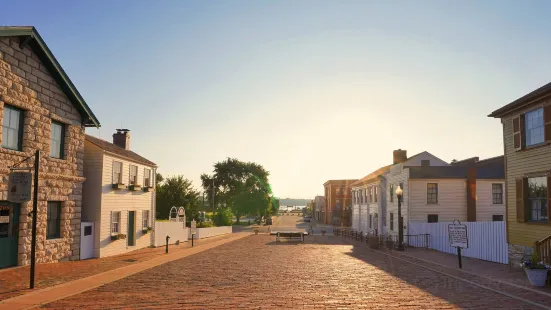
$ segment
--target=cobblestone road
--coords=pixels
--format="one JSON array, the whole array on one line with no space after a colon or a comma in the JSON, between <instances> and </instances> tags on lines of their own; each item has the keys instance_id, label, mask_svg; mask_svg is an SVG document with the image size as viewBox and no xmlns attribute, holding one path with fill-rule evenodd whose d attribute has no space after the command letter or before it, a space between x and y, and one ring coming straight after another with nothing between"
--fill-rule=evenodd
<instances>
[{"instance_id":1,"label":"cobblestone road","mask_svg":"<svg viewBox=\"0 0 551 310\"><path fill-rule=\"evenodd\" d=\"M371 251L362 246L345 245L339 237L312 236L304 243L275 243L274 238L267 235L253 235L177 261L172 262L89 291L43 306L52 309L107 309L130 308L165 309L232 309L237 308L260 309L276 308L293 309L445 309L463 308L494 309L498 308L519 309L533 309L534 306L522 302L407 263L389 258L382 254Z\"/></svg>"}]
</instances>

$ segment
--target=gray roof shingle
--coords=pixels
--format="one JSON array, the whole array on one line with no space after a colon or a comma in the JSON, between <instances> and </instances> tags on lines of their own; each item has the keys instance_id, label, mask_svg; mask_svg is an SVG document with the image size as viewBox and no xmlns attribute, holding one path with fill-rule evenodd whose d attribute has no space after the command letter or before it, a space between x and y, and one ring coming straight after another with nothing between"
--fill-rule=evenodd
<instances>
[{"instance_id":1,"label":"gray roof shingle","mask_svg":"<svg viewBox=\"0 0 551 310\"><path fill-rule=\"evenodd\" d=\"M88 135L86 135L86 141L87 141L106 151L120 156L128 159L129 160L144 164L150 166L156 166L156 164L130 150L127 150L104 140Z\"/></svg>"}]
</instances>

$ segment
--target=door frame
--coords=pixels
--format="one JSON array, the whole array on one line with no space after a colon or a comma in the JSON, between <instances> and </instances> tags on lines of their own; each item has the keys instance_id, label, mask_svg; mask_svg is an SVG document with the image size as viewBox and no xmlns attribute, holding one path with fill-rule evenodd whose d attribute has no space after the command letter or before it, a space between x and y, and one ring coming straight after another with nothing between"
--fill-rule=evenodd
<instances>
[{"instance_id":1,"label":"door frame","mask_svg":"<svg viewBox=\"0 0 551 310\"><path fill-rule=\"evenodd\" d=\"M136 211L128 211L128 225L127 229L128 231L127 244L130 248L130 246L135 246L136 244ZM132 215L132 220L131 217L131 213Z\"/></svg>"},{"instance_id":2,"label":"door frame","mask_svg":"<svg viewBox=\"0 0 551 310\"><path fill-rule=\"evenodd\" d=\"M8 208L10 208L10 213L12 225L7 229L11 229L13 233L11 238L16 238L11 240L12 244L9 250L11 257L12 258L8 258L9 262L8 264L0 268L0 269L5 268L16 266L18 265L18 258L19 250L18 246L19 242L19 233L21 205L17 203L13 203L5 201L1 201L2 204L7 204Z\"/></svg>"},{"instance_id":3,"label":"door frame","mask_svg":"<svg viewBox=\"0 0 551 310\"><path fill-rule=\"evenodd\" d=\"M96 233L95 228L95 223L93 222L81 222L80 251L80 258L81 260L86 259L88 259L96 257L95 252ZM92 229L92 233L90 238L92 239L91 249L91 253L92 254L87 257L83 258L83 253L87 253L83 250L87 248L85 244L84 245L85 235L85 226L90 226L91 224Z\"/></svg>"}]
</instances>

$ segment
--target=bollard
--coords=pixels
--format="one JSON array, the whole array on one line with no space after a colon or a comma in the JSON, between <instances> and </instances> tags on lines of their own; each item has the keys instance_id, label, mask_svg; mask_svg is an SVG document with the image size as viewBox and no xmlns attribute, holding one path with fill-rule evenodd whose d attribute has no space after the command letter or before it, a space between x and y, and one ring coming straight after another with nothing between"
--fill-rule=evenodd
<instances>
[{"instance_id":1,"label":"bollard","mask_svg":"<svg viewBox=\"0 0 551 310\"><path fill-rule=\"evenodd\" d=\"M194 245L194 235L196 234L192 234L192 248Z\"/></svg>"},{"instance_id":2,"label":"bollard","mask_svg":"<svg viewBox=\"0 0 551 310\"><path fill-rule=\"evenodd\" d=\"M165 253L168 254L168 249L169 241L170 237L168 236L166 236L166 246Z\"/></svg>"}]
</instances>

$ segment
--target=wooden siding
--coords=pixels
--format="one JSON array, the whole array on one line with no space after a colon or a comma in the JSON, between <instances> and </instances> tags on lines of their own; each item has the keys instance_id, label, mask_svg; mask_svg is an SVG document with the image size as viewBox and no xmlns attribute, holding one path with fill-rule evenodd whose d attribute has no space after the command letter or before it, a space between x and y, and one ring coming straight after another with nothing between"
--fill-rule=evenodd
<instances>
[{"instance_id":1,"label":"wooden siding","mask_svg":"<svg viewBox=\"0 0 551 310\"><path fill-rule=\"evenodd\" d=\"M476 192L477 202L476 200L477 214L477 221L492 221L492 215L503 215L504 220L505 222L505 184L504 180L481 180L477 180ZM503 188L504 192L503 197L503 204L493 204L492 185L496 183L503 184Z\"/></svg>"},{"instance_id":2,"label":"wooden siding","mask_svg":"<svg viewBox=\"0 0 551 310\"><path fill-rule=\"evenodd\" d=\"M428 214L438 214L438 222L451 222L454 220L467 221L466 179L436 179L432 180L428 179L426 180L409 180L410 191L409 194L410 201L408 206L410 216L408 221L417 222L427 222ZM438 183L438 204L427 204L427 183Z\"/></svg>"},{"instance_id":3,"label":"wooden siding","mask_svg":"<svg viewBox=\"0 0 551 310\"><path fill-rule=\"evenodd\" d=\"M404 166L421 166L422 160L429 160L430 162L430 166L448 166L449 164L442 160L427 152L423 152L423 153L403 163Z\"/></svg>"},{"instance_id":4,"label":"wooden siding","mask_svg":"<svg viewBox=\"0 0 551 310\"><path fill-rule=\"evenodd\" d=\"M83 196L82 221L87 222L94 222L97 228L99 223L99 212L101 205L102 183L102 179L103 151L92 143L85 141L84 148L84 175L86 180L83 184Z\"/></svg>"},{"instance_id":5,"label":"wooden siding","mask_svg":"<svg viewBox=\"0 0 551 310\"><path fill-rule=\"evenodd\" d=\"M153 192L134 191L130 191L126 189L112 190L112 183L113 161L123 162L122 175L123 183L128 185L130 169L129 164L138 165L138 183L143 184L144 168L151 169L152 177L155 170L153 168L131 162L125 159L117 157L113 155L104 154L103 160L102 185L101 223L96 230L99 234L99 245L100 251L99 256L102 257L123 253L150 246L151 244L151 235L142 233L142 210L150 210L150 226L152 226L154 218L153 198ZM113 211L120 211L121 215L120 232L128 236L128 211L135 211L136 227L135 235L136 239L135 246L128 246L128 239L111 241L111 215Z\"/></svg>"},{"instance_id":6,"label":"wooden siding","mask_svg":"<svg viewBox=\"0 0 551 310\"><path fill-rule=\"evenodd\" d=\"M522 113L530 111L538 106L534 105L531 108L523 110L516 114L508 116L502 119L506 165L506 196L507 228L508 242L513 245L532 246L536 240L540 240L551 235L551 225L545 224L521 223L517 222L516 205L516 191L515 180L529 173L551 171L551 146L549 145L519 151L515 151L513 145L513 132L512 119Z\"/></svg>"}]
</instances>

